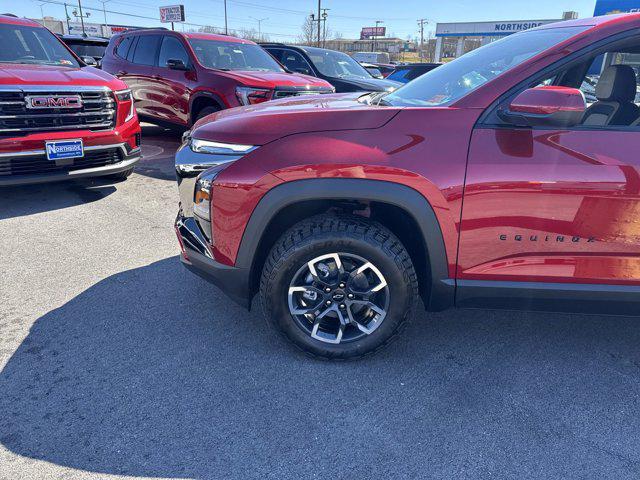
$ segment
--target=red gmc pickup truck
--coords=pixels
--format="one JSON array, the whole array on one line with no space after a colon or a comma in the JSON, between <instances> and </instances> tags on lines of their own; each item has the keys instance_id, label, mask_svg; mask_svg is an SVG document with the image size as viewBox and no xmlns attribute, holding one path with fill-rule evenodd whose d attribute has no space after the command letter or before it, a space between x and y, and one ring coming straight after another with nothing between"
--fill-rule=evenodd
<instances>
[{"instance_id":1,"label":"red gmc pickup truck","mask_svg":"<svg viewBox=\"0 0 640 480\"><path fill-rule=\"evenodd\" d=\"M288 99L219 113L195 124L175 157L182 201L176 223L184 265L215 283L246 306L258 291L269 323L301 349L315 356L342 359L358 357L383 347L401 331L418 297L431 312L455 306L640 315L640 109L638 105L638 73L640 69L640 14L628 14L557 23L518 33L480 48L434 70L389 94L345 94L303 99Z\"/></svg>"},{"instance_id":2,"label":"red gmc pickup truck","mask_svg":"<svg viewBox=\"0 0 640 480\"><path fill-rule=\"evenodd\" d=\"M35 22L6 15L0 15L0 132L0 186L63 180L82 177L109 175L122 180L131 173L140 156L140 128L130 92L125 83L100 70L87 66L50 31Z\"/></svg>"}]
</instances>

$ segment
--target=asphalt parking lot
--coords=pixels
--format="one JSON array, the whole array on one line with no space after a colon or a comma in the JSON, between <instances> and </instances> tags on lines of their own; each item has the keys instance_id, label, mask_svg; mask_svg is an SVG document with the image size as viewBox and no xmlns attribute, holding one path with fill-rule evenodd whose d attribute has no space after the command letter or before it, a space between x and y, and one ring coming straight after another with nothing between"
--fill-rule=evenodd
<instances>
[{"instance_id":1,"label":"asphalt parking lot","mask_svg":"<svg viewBox=\"0 0 640 480\"><path fill-rule=\"evenodd\" d=\"M640 472L640 324L636 318L521 313L474 310L418 315L399 341L373 358L351 363L329 363L308 359L270 332L256 308L247 313L207 283L180 267L173 226L178 196L173 177L172 154L179 136L145 125L143 162L129 180L115 184L100 180L0 189L0 236L2 240L0 292L0 478L106 478L110 476L177 478L431 478L454 479L503 478L639 478Z\"/></svg>"}]
</instances>

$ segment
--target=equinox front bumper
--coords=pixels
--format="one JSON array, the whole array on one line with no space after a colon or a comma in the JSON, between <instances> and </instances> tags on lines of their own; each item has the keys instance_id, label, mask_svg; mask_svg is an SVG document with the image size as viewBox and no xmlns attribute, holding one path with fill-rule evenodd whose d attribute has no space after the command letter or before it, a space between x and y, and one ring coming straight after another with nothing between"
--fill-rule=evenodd
<instances>
[{"instance_id":1,"label":"equinox front bumper","mask_svg":"<svg viewBox=\"0 0 640 480\"><path fill-rule=\"evenodd\" d=\"M199 224L194 217L185 217L181 208L175 222L175 228L182 251L181 262L189 270L214 284L233 300L246 308L250 308L249 270L221 264L214 259L208 242Z\"/></svg>"}]
</instances>

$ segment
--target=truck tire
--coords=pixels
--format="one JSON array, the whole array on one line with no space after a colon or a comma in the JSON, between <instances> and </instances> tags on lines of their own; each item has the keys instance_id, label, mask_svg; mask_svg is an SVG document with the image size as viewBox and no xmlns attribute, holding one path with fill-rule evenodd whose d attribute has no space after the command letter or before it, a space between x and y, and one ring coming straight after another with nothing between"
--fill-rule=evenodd
<instances>
[{"instance_id":1,"label":"truck tire","mask_svg":"<svg viewBox=\"0 0 640 480\"><path fill-rule=\"evenodd\" d=\"M297 347L311 356L339 360L355 359L378 351L397 337L411 316L418 293L417 277L410 255L397 237L390 231L379 223L358 216L322 214L302 221L285 232L274 245L265 263L260 282L260 294L264 315L269 323Z\"/></svg>"}]
</instances>

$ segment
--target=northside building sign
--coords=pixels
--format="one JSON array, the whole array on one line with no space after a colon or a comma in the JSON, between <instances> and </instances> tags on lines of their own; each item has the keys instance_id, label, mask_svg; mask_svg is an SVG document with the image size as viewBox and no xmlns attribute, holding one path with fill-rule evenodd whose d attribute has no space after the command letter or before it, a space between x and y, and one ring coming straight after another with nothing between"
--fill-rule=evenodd
<instances>
[{"instance_id":1,"label":"northside building sign","mask_svg":"<svg viewBox=\"0 0 640 480\"><path fill-rule=\"evenodd\" d=\"M488 37L508 35L540 26L551 23L561 21L560 19L544 19L540 20L529 20L511 21L489 22L438 23L436 29L436 37Z\"/></svg>"},{"instance_id":2,"label":"northside building sign","mask_svg":"<svg viewBox=\"0 0 640 480\"><path fill-rule=\"evenodd\" d=\"M540 26L544 24L543 22L537 22L529 22L507 23L496 23L494 31L497 32L515 33L516 32L521 31Z\"/></svg>"}]
</instances>

